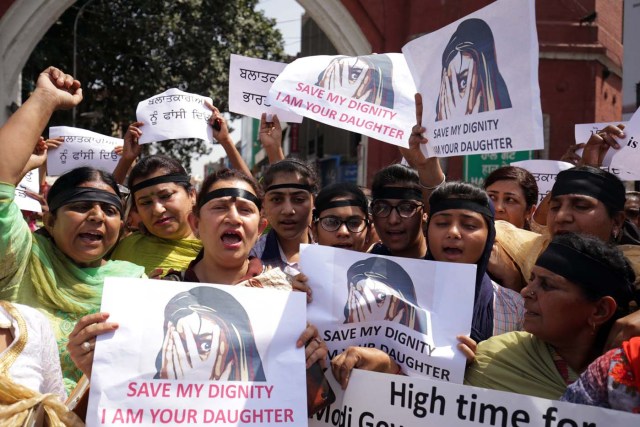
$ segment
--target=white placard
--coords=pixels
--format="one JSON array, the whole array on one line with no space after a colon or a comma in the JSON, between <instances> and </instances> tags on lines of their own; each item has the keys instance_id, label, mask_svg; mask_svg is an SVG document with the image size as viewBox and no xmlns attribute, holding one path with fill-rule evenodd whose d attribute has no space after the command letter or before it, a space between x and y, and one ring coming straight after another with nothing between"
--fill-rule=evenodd
<instances>
[{"instance_id":1,"label":"white placard","mask_svg":"<svg viewBox=\"0 0 640 427\"><path fill-rule=\"evenodd\" d=\"M601 130L610 125L618 126L616 125L621 124L626 126L627 122L601 122L595 123L576 124L574 132L575 136L576 144L583 143L587 143L591 136ZM610 148L606 153L601 168L617 176L621 179L630 179L624 176L624 172L617 168L607 166L611 164L612 157L617 153L615 149ZM585 148L580 148L575 151L578 156L582 157Z\"/></svg>"},{"instance_id":2,"label":"white placard","mask_svg":"<svg viewBox=\"0 0 640 427\"><path fill-rule=\"evenodd\" d=\"M544 145L542 118L538 80L538 44L533 0L499 0L484 8L436 31L409 42L402 49L423 101L423 114L422 125L428 129L428 155L442 157L542 149Z\"/></svg>"},{"instance_id":3,"label":"white placard","mask_svg":"<svg viewBox=\"0 0 640 427\"><path fill-rule=\"evenodd\" d=\"M229 111L258 119L260 119L262 113L267 113L267 120L275 113L280 121L298 123L302 122L302 116L282 109L271 106L267 98L271 86L281 72L286 67L285 63L264 60L232 54L230 60L229 83Z\"/></svg>"},{"instance_id":4,"label":"white placard","mask_svg":"<svg viewBox=\"0 0 640 427\"><path fill-rule=\"evenodd\" d=\"M306 325L305 293L222 285L212 285L139 279L105 278L101 311L110 313L109 321L117 322L120 326L114 333L98 336L92 373L87 426L98 426L132 424L144 426L160 425L207 425L274 424L296 426L306 425L306 381L304 348L296 348L295 343ZM185 347L189 349L186 353L199 353L194 359L185 354Z\"/></svg>"},{"instance_id":5,"label":"white placard","mask_svg":"<svg viewBox=\"0 0 640 427\"><path fill-rule=\"evenodd\" d=\"M522 427L628 427L638 425L638 415L624 412L545 399L513 393L490 390L421 378L414 378L384 374L354 369L344 393L331 377L330 381L337 397L336 402L309 418L309 427L356 427L398 427L402 426L441 427L497 426Z\"/></svg>"},{"instance_id":6,"label":"white placard","mask_svg":"<svg viewBox=\"0 0 640 427\"><path fill-rule=\"evenodd\" d=\"M77 167L88 166L111 173L115 168L120 158L114 151L115 147L124 145L123 139L116 138L89 131L84 129L62 126L49 128L49 138L64 137L64 142L59 147L49 149L47 157L47 174L51 176L58 176Z\"/></svg>"},{"instance_id":7,"label":"white placard","mask_svg":"<svg viewBox=\"0 0 640 427\"><path fill-rule=\"evenodd\" d=\"M408 375L428 376L442 380L462 383L466 359L456 348L458 343L456 335L469 335L471 322L476 271L476 265L438 262L395 257L381 256L318 245L301 245L300 263L302 272L309 278L309 285L313 290L313 300L308 308L308 320L317 326L329 349L331 358L351 346L361 346L381 349L389 354Z\"/></svg>"},{"instance_id":8,"label":"white placard","mask_svg":"<svg viewBox=\"0 0 640 427\"><path fill-rule=\"evenodd\" d=\"M269 92L269 100L271 104L329 125L355 132L398 146L407 147L412 126L415 125L415 106L414 97L416 89L404 58L400 53L390 53L355 57L337 56L316 56L300 58L288 65L275 81Z\"/></svg>"},{"instance_id":9,"label":"white placard","mask_svg":"<svg viewBox=\"0 0 640 427\"><path fill-rule=\"evenodd\" d=\"M625 138L617 138L616 140L621 147L619 150L609 149L603 161L603 166L608 167L611 172L615 174L622 180L640 180L640 109L638 109L631 118L624 130Z\"/></svg>"},{"instance_id":10,"label":"white placard","mask_svg":"<svg viewBox=\"0 0 640 427\"><path fill-rule=\"evenodd\" d=\"M17 186L15 190L15 202L21 210L42 213L42 208L40 202L28 196L25 192L25 189L37 194L40 192L39 177L39 169L33 169L27 173Z\"/></svg>"},{"instance_id":11,"label":"white placard","mask_svg":"<svg viewBox=\"0 0 640 427\"><path fill-rule=\"evenodd\" d=\"M205 100L212 104L211 98L182 91L175 87L139 103L136 110L137 121L144 122L143 133L139 140L140 144L176 139L198 138L210 142L214 141L212 128L209 124L209 120L212 114L211 110L205 106Z\"/></svg>"},{"instance_id":12,"label":"white placard","mask_svg":"<svg viewBox=\"0 0 640 427\"><path fill-rule=\"evenodd\" d=\"M567 162L548 160L526 160L511 163L511 166L515 166L520 167L530 172L536 180L538 188L538 203L542 202L544 198L551 190L557 178L557 174L561 171L568 169L573 168L573 164Z\"/></svg>"}]
</instances>

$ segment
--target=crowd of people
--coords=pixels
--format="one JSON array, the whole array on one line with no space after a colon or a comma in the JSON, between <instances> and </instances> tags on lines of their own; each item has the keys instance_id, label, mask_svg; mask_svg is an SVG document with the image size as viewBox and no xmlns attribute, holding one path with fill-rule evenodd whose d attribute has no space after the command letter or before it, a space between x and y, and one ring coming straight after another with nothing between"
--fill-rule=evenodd
<instances>
[{"instance_id":1,"label":"crowd of people","mask_svg":"<svg viewBox=\"0 0 640 427\"><path fill-rule=\"evenodd\" d=\"M409 165L392 164L375 173L370 194L354 184L341 183L320 187L313 165L283 155L280 146L282 132L277 118L261 121L260 138L269 155L270 164L259 184L235 150L224 117L211 105L213 135L226 148L233 169L223 169L206 177L199 192L192 186L190 177L179 161L160 155L142 156L138 141L145 127L139 122L132 123L125 136L120 160L113 174L84 166L61 175L47 191L42 226L33 232L14 200L15 187L29 170L43 163L41 136L54 110L73 108L82 100L81 84L71 76L51 66L40 75L33 93L0 129L0 268L0 360L3 416L18 420L33 406L44 402L59 419L71 425L79 420L61 404L83 375L90 379L96 336L119 329L99 307L105 277L145 277L167 280L262 287L264 283L314 296L300 265L300 245L311 243L379 255L477 265L470 335L458 337L458 350L468 359L465 382L471 385L640 413L640 316L634 312L639 294L635 284L640 265L634 255L638 245L638 193L628 193L620 179L598 167L596 153L613 144L622 131L608 128L589 139L579 165L559 174L552 190L539 207L536 180L525 169L509 166L493 171L482 188L463 182L448 182L437 158L423 156L422 98L416 94L416 121L407 148L399 149ZM350 347L329 361L327 348L314 325L307 323L295 345L305 348L307 369L316 362L330 369L344 388L354 368L401 375L403 369L387 353L374 348ZM197 314L211 322L218 321L204 302L220 297L207 295L207 287L197 287L192 294L178 295L166 310L166 342L172 342L178 324ZM394 289L394 279L374 291L406 302L386 317L420 331L424 322L411 290L422 285L414 276L411 289ZM357 303L366 299L368 281L360 281L360 264L349 270L350 301L345 308L345 323L367 320L367 311ZM260 380L262 369L259 357L243 372L235 363L211 373L211 379ZM163 349L158 359L158 378L181 378L175 366L163 359ZM395 269L390 260L384 271Z\"/></svg>"}]
</instances>

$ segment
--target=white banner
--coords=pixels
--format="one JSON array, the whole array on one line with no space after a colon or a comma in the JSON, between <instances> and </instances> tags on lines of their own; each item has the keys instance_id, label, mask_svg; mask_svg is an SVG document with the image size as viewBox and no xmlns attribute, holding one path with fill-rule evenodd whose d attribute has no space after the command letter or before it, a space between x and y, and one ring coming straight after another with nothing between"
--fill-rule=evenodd
<instances>
[{"instance_id":1,"label":"white banner","mask_svg":"<svg viewBox=\"0 0 640 427\"><path fill-rule=\"evenodd\" d=\"M446 381L462 383L466 359L457 349L457 335L468 335L470 330L476 270L476 265L459 264L381 256L317 245L301 245L300 263L302 272L309 277L309 285L313 290L313 300L308 308L308 320L317 326L329 349L331 358L351 346L378 348L388 353L408 375L428 376Z\"/></svg>"},{"instance_id":2,"label":"white banner","mask_svg":"<svg viewBox=\"0 0 640 427\"><path fill-rule=\"evenodd\" d=\"M37 194L40 192L39 177L39 169L33 169L27 173L17 186L15 190L15 201L17 205L21 210L42 213L42 208L40 202L28 196L25 192L25 189Z\"/></svg>"},{"instance_id":3,"label":"white banner","mask_svg":"<svg viewBox=\"0 0 640 427\"><path fill-rule=\"evenodd\" d=\"M92 373L87 426L134 424L144 426L160 425L271 424L301 426L307 423L305 361L304 348L296 348L295 344L306 324L306 297L304 293L243 287L118 278L105 278L101 310L110 313L109 321L117 322L120 326L114 333L98 337Z\"/></svg>"},{"instance_id":4,"label":"white banner","mask_svg":"<svg viewBox=\"0 0 640 427\"><path fill-rule=\"evenodd\" d=\"M209 120L212 114L211 110L205 106L205 100L212 104L211 98L199 95L187 93L175 88L173 88L139 103L136 110L137 121L144 122L143 133L139 140L140 144L176 139L198 138L210 142L214 141L212 128L209 124Z\"/></svg>"},{"instance_id":5,"label":"white banner","mask_svg":"<svg viewBox=\"0 0 640 427\"><path fill-rule=\"evenodd\" d=\"M279 121L298 123L302 122L302 116L283 109L273 107L266 98L273 83L285 67L285 63L264 60L232 54L230 60L229 83L229 111L258 119L260 119L262 113L267 113L268 121L273 114L277 114Z\"/></svg>"},{"instance_id":6,"label":"white banner","mask_svg":"<svg viewBox=\"0 0 640 427\"><path fill-rule=\"evenodd\" d=\"M62 126L49 128L49 138L65 137L61 146L49 149L47 157L47 173L51 176L59 176L72 169L84 166L90 166L111 173L115 168L120 158L114 151L115 147L124 145L123 139L116 138L89 131L84 129Z\"/></svg>"},{"instance_id":7,"label":"white banner","mask_svg":"<svg viewBox=\"0 0 640 427\"><path fill-rule=\"evenodd\" d=\"M398 146L407 147L412 126L415 125L415 109L414 96L416 89L403 56L397 53L353 57L339 56L316 56L300 58L287 66L274 83L269 92L269 99L271 104L329 125L355 132Z\"/></svg>"},{"instance_id":8,"label":"white banner","mask_svg":"<svg viewBox=\"0 0 640 427\"><path fill-rule=\"evenodd\" d=\"M542 149L544 145L542 118L538 80L538 45L533 0L500 0L441 29L409 42L402 49L423 101L423 115L422 124L427 130L429 155L438 157Z\"/></svg>"},{"instance_id":9,"label":"white banner","mask_svg":"<svg viewBox=\"0 0 640 427\"><path fill-rule=\"evenodd\" d=\"M538 203L542 202L544 198L551 190L557 178L557 175L560 171L573 168L573 164L567 162L548 160L526 160L524 161L512 162L510 166L515 166L520 167L530 172L536 180L538 188Z\"/></svg>"},{"instance_id":10,"label":"white banner","mask_svg":"<svg viewBox=\"0 0 640 427\"><path fill-rule=\"evenodd\" d=\"M508 427L624 427L637 426L639 419L637 414L544 399L512 393L490 390L421 378L413 378L396 375L389 375L354 369L347 388L343 393L328 372L337 399L332 405L309 418L309 427L331 426L336 427L399 427L403 426L440 427L497 426Z\"/></svg>"}]
</instances>

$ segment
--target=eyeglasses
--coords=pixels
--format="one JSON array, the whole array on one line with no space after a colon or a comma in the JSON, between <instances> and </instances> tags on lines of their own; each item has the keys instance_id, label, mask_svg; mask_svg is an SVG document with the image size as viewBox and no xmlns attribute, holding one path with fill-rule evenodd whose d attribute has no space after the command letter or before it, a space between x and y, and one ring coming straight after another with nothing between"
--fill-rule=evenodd
<instances>
[{"instance_id":1,"label":"eyeglasses","mask_svg":"<svg viewBox=\"0 0 640 427\"><path fill-rule=\"evenodd\" d=\"M339 217L335 216L328 216L317 219L324 230L330 232L334 232L340 229L340 228L344 223L346 226L348 231L352 233L360 233L367 227L368 221L362 217L354 216L350 217L345 220Z\"/></svg>"},{"instance_id":2,"label":"eyeglasses","mask_svg":"<svg viewBox=\"0 0 640 427\"><path fill-rule=\"evenodd\" d=\"M401 202L396 205L392 205L385 201L377 200L372 203L371 208L372 214L375 216L385 218L389 216L394 208L401 218L409 218L414 216L418 210L425 205L408 201Z\"/></svg>"}]
</instances>

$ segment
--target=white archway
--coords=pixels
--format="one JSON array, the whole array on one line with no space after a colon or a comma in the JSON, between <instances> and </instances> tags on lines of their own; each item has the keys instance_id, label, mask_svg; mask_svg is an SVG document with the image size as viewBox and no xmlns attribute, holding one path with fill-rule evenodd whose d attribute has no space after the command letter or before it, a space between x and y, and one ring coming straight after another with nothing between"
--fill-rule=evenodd
<instances>
[{"instance_id":1,"label":"white archway","mask_svg":"<svg viewBox=\"0 0 640 427\"><path fill-rule=\"evenodd\" d=\"M351 56L366 55L371 53L371 45L354 19L341 2L340 0L296 0L307 12L327 36L337 50L339 54Z\"/></svg>"},{"instance_id":2,"label":"white archway","mask_svg":"<svg viewBox=\"0 0 640 427\"><path fill-rule=\"evenodd\" d=\"M14 102L20 105L20 73L36 45L61 15L73 4L76 0L32 0L26 1L16 0L0 20L0 123L4 123L9 115L8 107ZM371 46L353 18L339 0L296 0L327 35L340 54L355 56L371 53Z\"/></svg>"},{"instance_id":3,"label":"white archway","mask_svg":"<svg viewBox=\"0 0 640 427\"><path fill-rule=\"evenodd\" d=\"M58 0L54 1L42 0L32 0L26 1L16 0L0 20L0 123L4 123L9 115L8 107L14 102L20 105L20 73L36 45L61 15L73 4L76 0Z\"/></svg>"}]
</instances>

